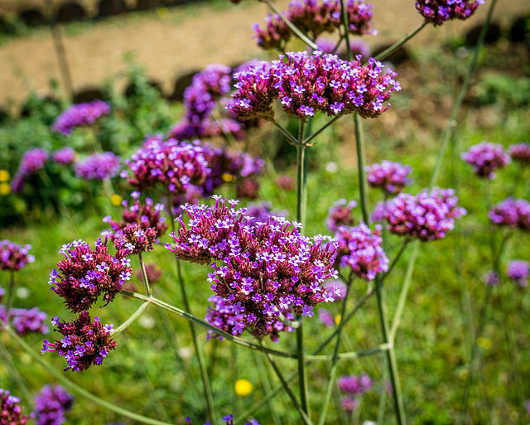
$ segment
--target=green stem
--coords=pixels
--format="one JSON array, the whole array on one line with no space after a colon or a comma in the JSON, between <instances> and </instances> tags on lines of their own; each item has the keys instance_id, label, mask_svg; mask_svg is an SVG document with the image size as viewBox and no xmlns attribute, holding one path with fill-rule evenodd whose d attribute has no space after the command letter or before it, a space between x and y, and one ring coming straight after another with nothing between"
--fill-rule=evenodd
<instances>
[{"instance_id":1,"label":"green stem","mask_svg":"<svg viewBox=\"0 0 530 425\"><path fill-rule=\"evenodd\" d=\"M5 359L6 364L8 368L11 372L23 393L27 403L26 407L29 408L29 405L33 403L33 397L23 377L20 373L17 368L14 360L8 350L4 348L3 344L0 344L0 353Z\"/></svg>"},{"instance_id":2,"label":"green stem","mask_svg":"<svg viewBox=\"0 0 530 425\"><path fill-rule=\"evenodd\" d=\"M111 333L114 335L118 334L122 332L130 326L134 321L140 317L149 305L151 301L147 301L140 305L140 306L132 315L115 330Z\"/></svg>"},{"instance_id":3,"label":"green stem","mask_svg":"<svg viewBox=\"0 0 530 425\"><path fill-rule=\"evenodd\" d=\"M15 280L15 273L12 269L10 272L10 281L8 291L8 295L6 307L7 320L7 324L9 324L11 320L11 311L13 303L14 296Z\"/></svg>"},{"instance_id":4,"label":"green stem","mask_svg":"<svg viewBox=\"0 0 530 425\"><path fill-rule=\"evenodd\" d=\"M314 133L306 138L303 142L307 147L311 141L315 138L327 128L344 115L337 115L334 117L325 124L318 130Z\"/></svg>"},{"instance_id":5,"label":"green stem","mask_svg":"<svg viewBox=\"0 0 530 425\"><path fill-rule=\"evenodd\" d=\"M142 253L140 251L138 254L139 262L141 270L147 297L152 295L152 291L149 282L144 262L142 257Z\"/></svg>"},{"instance_id":6,"label":"green stem","mask_svg":"<svg viewBox=\"0 0 530 425\"><path fill-rule=\"evenodd\" d=\"M375 59L382 61L390 56L394 52L405 44L422 30L428 23L425 21L423 23L410 33L406 35L395 43L376 56Z\"/></svg>"},{"instance_id":7,"label":"green stem","mask_svg":"<svg viewBox=\"0 0 530 425\"><path fill-rule=\"evenodd\" d=\"M364 158L363 147L362 126L359 115L356 112L354 115L355 136L356 142L357 160L358 172L358 176L360 195L360 204L362 212L363 220L365 224L369 225L370 221L368 213L367 202L366 195L367 197L367 188L365 172Z\"/></svg>"},{"instance_id":8,"label":"green stem","mask_svg":"<svg viewBox=\"0 0 530 425\"><path fill-rule=\"evenodd\" d=\"M288 131L276 121L272 118L271 121L280 131L286 138L288 142L289 143L294 146L298 146L298 139L296 138Z\"/></svg>"}]
</instances>

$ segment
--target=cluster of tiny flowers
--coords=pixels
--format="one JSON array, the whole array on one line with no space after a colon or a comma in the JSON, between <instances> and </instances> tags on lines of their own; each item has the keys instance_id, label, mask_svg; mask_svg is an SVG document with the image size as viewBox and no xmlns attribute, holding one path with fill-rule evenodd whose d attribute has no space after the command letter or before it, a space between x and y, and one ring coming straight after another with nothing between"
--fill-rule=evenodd
<instances>
[{"instance_id":1,"label":"cluster of tiny flowers","mask_svg":"<svg viewBox=\"0 0 530 425\"><path fill-rule=\"evenodd\" d=\"M405 186L411 183L411 181L408 177L411 171L411 167L394 162L384 160L381 163L372 165L367 167L367 179L370 186L376 188L380 188L390 194L396 194L401 192Z\"/></svg>"},{"instance_id":2,"label":"cluster of tiny flowers","mask_svg":"<svg viewBox=\"0 0 530 425\"><path fill-rule=\"evenodd\" d=\"M53 386L45 385L35 397L35 417L37 425L62 425L66 420L65 415L72 407L74 400L73 396L66 391L62 386Z\"/></svg>"},{"instance_id":3,"label":"cluster of tiny flowers","mask_svg":"<svg viewBox=\"0 0 530 425\"><path fill-rule=\"evenodd\" d=\"M266 222L270 216L274 216L287 217L287 211L277 211L273 210L271 204L267 202L261 202L248 205L246 209L246 215L250 218L249 222Z\"/></svg>"},{"instance_id":4,"label":"cluster of tiny flowers","mask_svg":"<svg viewBox=\"0 0 530 425\"><path fill-rule=\"evenodd\" d=\"M20 404L20 398L10 395L10 392L1 388L0 389L0 425L26 425L31 417L23 415L23 410Z\"/></svg>"},{"instance_id":5,"label":"cluster of tiny flowers","mask_svg":"<svg viewBox=\"0 0 530 425\"><path fill-rule=\"evenodd\" d=\"M210 324L235 336L240 336L247 326L247 317L245 309L241 302L231 303L229 301L222 297L216 295L210 297L208 300L212 305L208 307L205 319ZM214 331L209 331L208 338L215 337L222 341L223 336L215 333Z\"/></svg>"},{"instance_id":6,"label":"cluster of tiny flowers","mask_svg":"<svg viewBox=\"0 0 530 425\"><path fill-rule=\"evenodd\" d=\"M110 303L122 288L123 284L130 279L131 275L130 263L128 259L110 255L107 246L107 240L98 239L93 250L86 241L78 240L64 245L59 252L66 258L60 261L50 274L49 284L54 292L63 297L68 308L74 312L86 310L102 295L105 302Z\"/></svg>"},{"instance_id":7,"label":"cluster of tiny flowers","mask_svg":"<svg viewBox=\"0 0 530 425\"><path fill-rule=\"evenodd\" d=\"M86 158L82 161L76 163L75 170L77 177L87 180L102 180L113 177L118 174L121 162L120 157L111 152L105 152L101 153L96 153Z\"/></svg>"},{"instance_id":8,"label":"cluster of tiny flowers","mask_svg":"<svg viewBox=\"0 0 530 425\"><path fill-rule=\"evenodd\" d=\"M224 424L225 425L234 425L234 419L233 415L229 414L231 415L226 415L222 417ZM252 418L244 425L260 425L258 421L256 419ZM186 424L190 425L192 424L192 420L188 415L185 419ZM209 422L207 422L203 425L213 425ZM232 2L237 3L240 1L236 1L232 0Z\"/></svg>"},{"instance_id":9,"label":"cluster of tiny flowers","mask_svg":"<svg viewBox=\"0 0 530 425\"><path fill-rule=\"evenodd\" d=\"M338 229L335 234L335 238L338 244L338 248L337 263L339 267L349 267L359 277L370 281L374 280L377 274L384 272L388 270L388 259L382 248L382 239L380 235L380 226L376 226L375 230L373 231L363 223L355 227L343 226Z\"/></svg>"},{"instance_id":10,"label":"cluster of tiny flowers","mask_svg":"<svg viewBox=\"0 0 530 425\"><path fill-rule=\"evenodd\" d=\"M510 262L508 266L508 276L516 283L522 288L528 286L528 278L530 270L530 265L528 262L521 260L515 260Z\"/></svg>"},{"instance_id":11,"label":"cluster of tiny flowers","mask_svg":"<svg viewBox=\"0 0 530 425\"><path fill-rule=\"evenodd\" d=\"M509 198L504 201L494 206L489 212L489 218L494 224L507 226L517 228L524 230L530 230L530 203L525 200L516 200Z\"/></svg>"},{"instance_id":12,"label":"cluster of tiny flowers","mask_svg":"<svg viewBox=\"0 0 530 425\"><path fill-rule=\"evenodd\" d=\"M344 199L340 199L333 204L329 209L328 216L326 222L327 227L331 232L335 232L342 226L352 226L355 221L352 214L353 209L358 205L355 201L347 201Z\"/></svg>"},{"instance_id":13,"label":"cluster of tiny flowers","mask_svg":"<svg viewBox=\"0 0 530 425\"><path fill-rule=\"evenodd\" d=\"M387 202L385 210L383 213L388 224L388 228L392 233L409 237L419 238L422 241L431 241L441 239L445 236L448 231L454 229L454 220L466 214L466 210L457 206L458 200L452 189L440 189L436 188L429 191L420 192L418 195L402 194Z\"/></svg>"},{"instance_id":14,"label":"cluster of tiny flowers","mask_svg":"<svg viewBox=\"0 0 530 425\"><path fill-rule=\"evenodd\" d=\"M75 163L76 155L75 150L70 147L65 147L53 153L53 158L54 162L55 162L62 165L67 165Z\"/></svg>"},{"instance_id":15,"label":"cluster of tiny flowers","mask_svg":"<svg viewBox=\"0 0 530 425\"><path fill-rule=\"evenodd\" d=\"M338 386L340 391L345 394L345 397L341 399L341 406L344 411L351 414L358 404L357 398L371 389L373 384L371 378L367 375L361 375L359 376L351 375L349 376L343 376L338 379Z\"/></svg>"},{"instance_id":16,"label":"cluster of tiny flowers","mask_svg":"<svg viewBox=\"0 0 530 425\"><path fill-rule=\"evenodd\" d=\"M115 246L118 251L118 257L123 257L128 255L153 250L153 245L158 239L167 229L166 219L160 214L164 209L163 203L154 205L152 199L146 198L143 204L138 199L131 205L126 201L123 202L124 210L122 214L123 221L119 222L114 221L109 217L105 217L103 221L109 223L112 229L112 237ZM140 195L136 192L132 195L137 198Z\"/></svg>"},{"instance_id":17,"label":"cluster of tiny flowers","mask_svg":"<svg viewBox=\"0 0 530 425\"><path fill-rule=\"evenodd\" d=\"M81 126L90 125L96 122L101 116L108 115L110 112L110 107L106 102L99 100L85 103L75 104L60 114L53 125L52 130L69 136L75 128Z\"/></svg>"},{"instance_id":18,"label":"cluster of tiny flowers","mask_svg":"<svg viewBox=\"0 0 530 425\"><path fill-rule=\"evenodd\" d=\"M22 158L17 171L11 183L11 190L16 193L21 191L23 188L25 179L35 173L44 168L44 166L50 155L45 151L39 148L34 148L25 152Z\"/></svg>"},{"instance_id":19,"label":"cluster of tiny flowers","mask_svg":"<svg viewBox=\"0 0 530 425\"><path fill-rule=\"evenodd\" d=\"M347 287L345 283L339 280L330 280L325 283L325 289L329 296L329 297L334 299L335 301L344 299L347 291Z\"/></svg>"},{"instance_id":20,"label":"cluster of tiny flowers","mask_svg":"<svg viewBox=\"0 0 530 425\"><path fill-rule=\"evenodd\" d=\"M523 164L530 165L530 143L520 143L518 144L514 144L509 147L509 153L512 159L519 162Z\"/></svg>"},{"instance_id":21,"label":"cluster of tiny flowers","mask_svg":"<svg viewBox=\"0 0 530 425\"><path fill-rule=\"evenodd\" d=\"M11 318L13 327L18 334L23 335L30 333L36 333L45 334L48 332L48 328L44 322L46 321L47 315L36 307L29 309L10 309L9 316ZM7 313L4 306L0 305L0 320L7 322Z\"/></svg>"},{"instance_id":22,"label":"cluster of tiny flowers","mask_svg":"<svg viewBox=\"0 0 530 425\"><path fill-rule=\"evenodd\" d=\"M30 244L22 246L8 240L2 240L0 243L0 270L11 271L17 271L23 268L26 264L34 262L35 259L33 255L29 254L29 250L32 248Z\"/></svg>"},{"instance_id":23,"label":"cluster of tiny flowers","mask_svg":"<svg viewBox=\"0 0 530 425\"><path fill-rule=\"evenodd\" d=\"M111 337L112 331L112 325L103 325L97 316L92 321L88 312L84 311L80 313L77 319L71 322L62 322L56 317L52 319L52 323L55 327L56 331L63 335L63 338L54 342L44 341L42 352L54 351L59 355L64 357L67 363L66 370L79 371L85 370L92 365L101 365L104 359L110 351L116 348L117 344Z\"/></svg>"},{"instance_id":24,"label":"cluster of tiny flowers","mask_svg":"<svg viewBox=\"0 0 530 425\"><path fill-rule=\"evenodd\" d=\"M510 162L510 158L504 151L503 147L500 145L487 142L482 142L482 143L472 146L469 151L462 154L462 159L472 166L477 176L492 179L495 177L495 171L502 168Z\"/></svg>"},{"instance_id":25,"label":"cluster of tiny flowers","mask_svg":"<svg viewBox=\"0 0 530 425\"><path fill-rule=\"evenodd\" d=\"M238 307L238 314L244 316L245 328L257 336L270 335L273 340L277 340L279 332L291 329L286 322L294 320L297 315L312 316L313 305L334 300L325 292L324 283L327 279L337 277L333 268L336 254L335 243L318 236L311 238L299 234L299 224L293 224L282 217L271 217L265 222L250 222L243 209L235 209L236 201L227 202L217 197L215 206L197 205L186 205L182 208L190 218L185 224L183 217L179 218L180 227L173 237L175 244L167 246L179 258L193 262L204 263L214 262L210 265L214 271L208 275L212 290L230 304Z\"/></svg>"},{"instance_id":26,"label":"cluster of tiny flowers","mask_svg":"<svg viewBox=\"0 0 530 425\"><path fill-rule=\"evenodd\" d=\"M483 275L482 279L485 284L489 286L496 286L498 285L500 281L498 273L494 271L490 271Z\"/></svg>"},{"instance_id":27,"label":"cluster of tiny flowers","mask_svg":"<svg viewBox=\"0 0 530 425\"><path fill-rule=\"evenodd\" d=\"M310 54L306 52L292 52L271 63L263 62L235 75L236 81L236 90L226 107L241 119L260 117L270 119L273 115L272 104L274 100L278 100L285 111L302 118L307 118L314 115L317 110L333 116L355 112L366 118L377 116L389 108L388 100L393 93L402 89L395 79L397 74L389 70L385 70L381 63L371 57L366 64L362 64L360 55L353 61L345 61L334 55L324 54L318 50Z\"/></svg>"},{"instance_id":28,"label":"cluster of tiny flowers","mask_svg":"<svg viewBox=\"0 0 530 425\"><path fill-rule=\"evenodd\" d=\"M342 24L342 13L340 0L292 0L284 17L305 33L310 33L314 39L324 32L335 32ZM254 36L259 46L265 49L277 48L282 50L293 34L279 15L268 15L266 19L266 26L262 29L257 23L253 27L255 32ZM346 0L345 4L350 33L356 35L373 34L377 33L372 28L373 6L362 0Z\"/></svg>"},{"instance_id":29,"label":"cluster of tiny flowers","mask_svg":"<svg viewBox=\"0 0 530 425\"><path fill-rule=\"evenodd\" d=\"M129 178L129 183L141 189L160 186L175 195L185 194L191 189L202 184L210 173L207 158L209 152L205 147L197 143L188 144L172 139L165 141L158 137L151 137L146 140L143 145L126 163L133 175ZM121 177L128 177L128 173L124 170Z\"/></svg>"},{"instance_id":30,"label":"cluster of tiny flowers","mask_svg":"<svg viewBox=\"0 0 530 425\"><path fill-rule=\"evenodd\" d=\"M473 14L480 4L484 4L484 0L417 0L415 4L416 8L419 12L426 20L434 25L440 25L447 21L455 19L465 20Z\"/></svg>"}]
</instances>

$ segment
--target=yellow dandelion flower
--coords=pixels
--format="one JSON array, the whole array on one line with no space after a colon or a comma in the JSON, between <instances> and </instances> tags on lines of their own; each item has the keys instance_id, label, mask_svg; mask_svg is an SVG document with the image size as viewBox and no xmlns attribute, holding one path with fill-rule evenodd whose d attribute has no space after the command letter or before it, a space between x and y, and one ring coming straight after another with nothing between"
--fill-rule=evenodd
<instances>
[{"instance_id":1,"label":"yellow dandelion flower","mask_svg":"<svg viewBox=\"0 0 530 425\"><path fill-rule=\"evenodd\" d=\"M9 184L5 183L1 183L0 186L0 195L5 196L11 193L11 188Z\"/></svg>"},{"instance_id":2,"label":"yellow dandelion flower","mask_svg":"<svg viewBox=\"0 0 530 425\"><path fill-rule=\"evenodd\" d=\"M247 396L251 393L253 389L253 385L252 384L249 380L245 379L238 379L235 383L235 391L237 395L242 396Z\"/></svg>"},{"instance_id":3,"label":"yellow dandelion flower","mask_svg":"<svg viewBox=\"0 0 530 425\"><path fill-rule=\"evenodd\" d=\"M222 180L225 182L232 182L234 180L234 176L232 174L228 173L224 173L222 176Z\"/></svg>"},{"instance_id":4,"label":"yellow dandelion flower","mask_svg":"<svg viewBox=\"0 0 530 425\"><path fill-rule=\"evenodd\" d=\"M338 326L340 324L341 320L342 319L341 314L337 314L335 317L335 324Z\"/></svg>"},{"instance_id":5,"label":"yellow dandelion flower","mask_svg":"<svg viewBox=\"0 0 530 425\"><path fill-rule=\"evenodd\" d=\"M10 173L8 171L4 169L0 169L0 182L6 182L8 181L10 177Z\"/></svg>"},{"instance_id":6,"label":"yellow dandelion flower","mask_svg":"<svg viewBox=\"0 0 530 425\"><path fill-rule=\"evenodd\" d=\"M480 347L486 350L489 350L492 346L492 341L489 339L484 337L480 337L479 339L478 337L477 343Z\"/></svg>"},{"instance_id":7,"label":"yellow dandelion flower","mask_svg":"<svg viewBox=\"0 0 530 425\"><path fill-rule=\"evenodd\" d=\"M111 202L113 206L120 206L123 199L119 194L113 194L111 197Z\"/></svg>"}]
</instances>

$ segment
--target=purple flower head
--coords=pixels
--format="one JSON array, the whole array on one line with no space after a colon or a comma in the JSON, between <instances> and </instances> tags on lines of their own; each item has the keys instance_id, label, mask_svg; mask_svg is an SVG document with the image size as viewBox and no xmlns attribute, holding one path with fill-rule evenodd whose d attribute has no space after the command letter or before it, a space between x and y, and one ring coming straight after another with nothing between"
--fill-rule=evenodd
<instances>
[{"instance_id":1,"label":"purple flower head","mask_svg":"<svg viewBox=\"0 0 530 425\"><path fill-rule=\"evenodd\" d=\"M178 231L173 236L174 244L167 247L179 258L198 263L209 263L213 271L209 277L212 290L230 304L238 307L238 313L244 316L245 328L257 336L270 335L273 340L277 339L280 331L291 330L289 323L298 316L311 316L313 308L317 303L330 301L324 287L325 280L336 277L333 267L337 250L334 243L319 236L310 238L300 234L298 224L290 222L282 217L269 217L266 222L252 222L242 209L235 209L236 201L226 201L216 196L216 206L196 205L186 205L182 207L189 219L186 223L181 215L178 220L180 224Z\"/></svg>"},{"instance_id":2,"label":"purple flower head","mask_svg":"<svg viewBox=\"0 0 530 425\"><path fill-rule=\"evenodd\" d=\"M9 271L18 271L23 268L26 264L34 262L35 259L33 255L29 254L29 250L31 249L31 245L20 245L8 240L2 240L0 243L0 270Z\"/></svg>"},{"instance_id":3,"label":"purple flower head","mask_svg":"<svg viewBox=\"0 0 530 425\"><path fill-rule=\"evenodd\" d=\"M411 171L410 166L405 166L399 163L385 160L378 164L374 164L370 166L366 167L368 184L372 187L379 188L390 194L396 194L401 192L405 186L411 183L411 181L408 177Z\"/></svg>"},{"instance_id":4,"label":"purple flower head","mask_svg":"<svg viewBox=\"0 0 530 425\"><path fill-rule=\"evenodd\" d=\"M213 305L208 307L205 319L210 324L235 336L240 336L247 326L247 318L245 309L240 301L232 304L224 298L219 296L212 296L207 300ZM209 331L208 338L215 337L222 341L223 336L218 334L213 331Z\"/></svg>"},{"instance_id":5,"label":"purple flower head","mask_svg":"<svg viewBox=\"0 0 530 425\"><path fill-rule=\"evenodd\" d=\"M47 315L36 307L29 309L11 309L9 314L12 319L12 324L16 332L21 335L25 335L29 333L37 333L44 334L48 332L48 328L44 323L47 317Z\"/></svg>"},{"instance_id":6,"label":"purple flower head","mask_svg":"<svg viewBox=\"0 0 530 425\"><path fill-rule=\"evenodd\" d=\"M341 199L337 201L329 208L328 217L326 221L326 225L331 232L336 232L340 226L352 226L355 221L352 215L352 211L358 204L354 201L346 201L345 199Z\"/></svg>"},{"instance_id":7,"label":"purple flower head","mask_svg":"<svg viewBox=\"0 0 530 425\"><path fill-rule=\"evenodd\" d=\"M454 195L454 191L450 189L441 189L435 188L430 191L423 191L416 195L412 195L404 193L387 202L386 210L384 214L385 219L388 224L388 229L395 234L410 237L417 238L423 241L431 241L441 239L445 236L448 231L454 229L454 220L462 216L466 213L465 209L457 206L458 202L458 198Z\"/></svg>"},{"instance_id":8,"label":"purple flower head","mask_svg":"<svg viewBox=\"0 0 530 425\"><path fill-rule=\"evenodd\" d=\"M76 154L74 150L70 147L65 147L53 153L53 159L56 163L64 165L74 164L76 158Z\"/></svg>"},{"instance_id":9,"label":"purple flower head","mask_svg":"<svg viewBox=\"0 0 530 425\"><path fill-rule=\"evenodd\" d=\"M528 286L528 278L530 270L530 265L528 262L521 260L514 260L509 263L508 268L508 276L516 283L522 288Z\"/></svg>"},{"instance_id":10,"label":"purple flower head","mask_svg":"<svg viewBox=\"0 0 530 425\"><path fill-rule=\"evenodd\" d=\"M530 203L525 200L515 200L509 198L504 201L494 206L489 212L489 218L494 224L518 228L522 230L530 230Z\"/></svg>"},{"instance_id":11,"label":"purple flower head","mask_svg":"<svg viewBox=\"0 0 530 425\"><path fill-rule=\"evenodd\" d=\"M258 117L269 119L273 116L272 104L274 100L279 102L284 110L301 118L306 118L313 115L316 110L332 116L356 112L365 118L378 116L389 107L388 101L393 93L402 89L395 79L396 75L393 71L386 70L381 63L371 57L366 64L362 64L360 55L353 62L345 61L336 56L316 51L310 55L306 52L291 52L280 56L280 60L249 67L247 71L236 73L236 90L226 107L241 120Z\"/></svg>"},{"instance_id":12,"label":"purple flower head","mask_svg":"<svg viewBox=\"0 0 530 425\"><path fill-rule=\"evenodd\" d=\"M489 286L496 286L500 283L499 276L495 271L489 271L484 275L482 279L485 284Z\"/></svg>"},{"instance_id":13,"label":"purple flower head","mask_svg":"<svg viewBox=\"0 0 530 425\"><path fill-rule=\"evenodd\" d=\"M66 420L65 415L72 407L74 400L73 396L66 391L62 386L53 386L45 385L35 397L35 417L37 425L62 425Z\"/></svg>"},{"instance_id":14,"label":"purple flower head","mask_svg":"<svg viewBox=\"0 0 530 425\"><path fill-rule=\"evenodd\" d=\"M381 222L384 220L385 216L385 212L388 207L388 205L390 201L383 201L379 202L375 205L370 218L372 222Z\"/></svg>"},{"instance_id":15,"label":"purple flower head","mask_svg":"<svg viewBox=\"0 0 530 425\"><path fill-rule=\"evenodd\" d=\"M510 158L504 151L502 145L486 142L482 142L482 143L472 146L469 151L462 154L462 159L466 161L469 164L473 166L474 171L477 176L492 179L495 177L495 171L502 168L510 162Z\"/></svg>"},{"instance_id":16,"label":"purple flower head","mask_svg":"<svg viewBox=\"0 0 530 425\"><path fill-rule=\"evenodd\" d=\"M341 409L347 413L347 414L351 415L356 408L357 408L359 404L359 400L351 396L346 396L341 398Z\"/></svg>"},{"instance_id":17,"label":"purple flower head","mask_svg":"<svg viewBox=\"0 0 530 425\"><path fill-rule=\"evenodd\" d=\"M79 178L87 180L102 180L113 177L118 174L120 166L120 157L111 152L95 153L81 161L77 162L74 168L77 176Z\"/></svg>"},{"instance_id":18,"label":"purple flower head","mask_svg":"<svg viewBox=\"0 0 530 425\"><path fill-rule=\"evenodd\" d=\"M1 287L3 286L0 286L0 303L1 303L5 294L5 290Z\"/></svg>"},{"instance_id":19,"label":"purple flower head","mask_svg":"<svg viewBox=\"0 0 530 425\"><path fill-rule=\"evenodd\" d=\"M509 147L509 154L513 160L519 162L524 165L530 165L530 143L521 143L519 144L514 144Z\"/></svg>"},{"instance_id":20,"label":"purple flower head","mask_svg":"<svg viewBox=\"0 0 530 425\"><path fill-rule=\"evenodd\" d=\"M350 39L350 47L351 57L357 57L359 54L363 58L368 58L370 55L370 49L368 45L363 41L359 39ZM347 52L346 45L344 42L339 48L338 55L343 58L347 58Z\"/></svg>"},{"instance_id":21,"label":"purple flower head","mask_svg":"<svg viewBox=\"0 0 530 425\"><path fill-rule=\"evenodd\" d=\"M21 191L23 188L25 179L35 173L44 168L45 162L49 159L49 154L45 151L39 148L34 148L25 152L22 158L17 171L11 183L11 190L16 193Z\"/></svg>"},{"instance_id":22,"label":"purple flower head","mask_svg":"<svg viewBox=\"0 0 530 425\"><path fill-rule=\"evenodd\" d=\"M325 283L325 288L328 293L330 298L334 298L336 302L338 300L342 300L346 297L347 288L346 284L340 280L330 280Z\"/></svg>"},{"instance_id":23,"label":"purple flower head","mask_svg":"<svg viewBox=\"0 0 530 425\"><path fill-rule=\"evenodd\" d=\"M317 45L318 50L324 53L334 53L336 42L330 39L323 37L319 37L315 40L315 44Z\"/></svg>"},{"instance_id":24,"label":"purple flower head","mask_svg":"<svg viewBox=\"0 0 530 425\"><path fill-rule=\"evenodd\" d=\"M338 386L340 391L349 395L357 396L363 394L371 389L373 385L371 378L367 374L357 376L355 375L343 376L338 379Z\"/></svg>"},{"instance_id":25,"label":"purple flower head","mask_svg":"<svg viewBox=\"0 0 530 425\"><path fill-rule=\"evenodd\" d=\"M484 3L485 0L417 0L415 4L417 10L426 20L434 25L440 25L447 21L455 19L465 20L473 14L479 5Z\"/></svg>"},{"instance_id":26,"label":"purple flower head","mask_svg":"<svg viewBox=\"0 0 530 425\"><path fill-rule=\"evenodd\" d=\"M85 103L75 104L70 107L59 115L52 127L52 130L69 136L75 128L81 126L90 125L96 122L97 119L104 115L108 115L110 112L110 107L106 102L99 100L93 100L95 101Z\"/></svg>"},{"instance_id":27,"label":"purple flower head","mask_svg":"<svg viewBox=\"0 0 530 425\"><path fill-rule=\"evenodd\" d=\"M82 311L79 315L77 319L71 322L62 322L57 318L51 319L56 331L62 334L63 338L52 343L47 340L44 341L42 352L55 351L60 356L64 357L67 363L66 370L81 371L88 369L92 365L101 365L104 359L110 351L116 348L117 344L111 337L112 331L112 325L103 325L97 316L92 321L87 311Z\"/></svg>"},{"instance_id":28,"label":"purple flower head","mask_svg":"<svg viewBox=\"0 0 530 425\"><path fill-rule=\"evenodd\" d=\"M31 417L23 415L23 409L20 405L20 399L17 397L11 395L9 391L0 388L0 424L5 425L26 425Z\"/></svg>"},{"instance_id":29,"label":"purple flower head","mask_svg":"<svg viewBox=\"0 0 530 425\"><path fill-rule=\"evenodd\" d=\"M273 210L269 202L261 202L248 205L246 209L246 214L249 218L249 222L265 222L272 216L286 217L288 215L287 211L277 211Z\"/></svg>"},{"instance_id":30,"label":"purple flower head","mask_svg":"<svg viewBox=\"0 0 530 425\"><path fill-rule=\"evenodd\" d=\"M319 317L319 321L323 324L328 327L333 327L335 323L334 320L333 316L330 311L324 308L320 308L318 311Z\"/></svg>"},{"instance_id":31,"label":"purple flower head","mask_svg":"<svg viewBox=\"0 0 530 425\"><path fill-rule=\"evenodd\" d=\"M105 302L110 303L122 288L124 283L130 279L131 271L129 260L125 258L111 255L107 247L107 240L98 239L93 250L87 242L80 240L64 245L59 252L66 257L57 264L57 269L51 270L49 282L52 290L64 299L68 308L74 312L86 310L95 303L101 294Z\"/></svg>"},{"instance_id":32,"label":"purple flower head","mask_svg":"<svg viewBox=\"0 0 530 425\"><path fill-rule=\"evenodd\" d=\"M259 47L266 49L283 49L291 37L291 31L279 15L275 14L274 15L268 14L265 20L265 27L262 29L258 24L254 24L253 28L254 32L253 37L256 41Z\"/></svg>"},{"instance_id":33,"label":"purple flower head","mask_svg":"<svg viewBox=\"0 0 530 425\"><path fill-rule=\"evenodd\" d=\"M382 239L380 235L380 230L381 226L376 226L375 231L373 231L363 223L354 227L343 226L338 229L335 235L338 245L337 266L342 267L348 267L359 277L370 281L374 280L377 274L384 272L388 270L388 259L382 248Z\"/></svg>"},{"instance_id":34,"label":"purple flower head","mask_svg":"<svg viewBox=\"0 0 530 425\"><path fill-rule=\"evenodd\" d=\"M161 270L153 264L146 264L145 268L146 270L147 277L149 281L150 284L156 283L160 278L162 274L162 270ZM139 268L136 275L139 280L143 282L144 281L142 272Z\"/></svg>"}]
</instances>

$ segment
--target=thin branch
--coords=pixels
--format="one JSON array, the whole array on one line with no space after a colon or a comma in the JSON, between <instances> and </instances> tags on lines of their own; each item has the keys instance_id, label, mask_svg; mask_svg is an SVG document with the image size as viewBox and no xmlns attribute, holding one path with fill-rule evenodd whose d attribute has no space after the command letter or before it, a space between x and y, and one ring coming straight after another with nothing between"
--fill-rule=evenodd
<instances>
[{"instance_id":1,"label":"thin branch","mask_svg":"<svg viewBox=\"0 0 530 425\"><path fill-rule=\"evenodd\" d=\"M395 43L376 56L375 59L382 61L389 57L393 53L420 32L429 22L425 21L423 23L410 33L406 35Z\"/></svg>"},{"instance_id":2,"label":"thin branch","mask_svg":"<svg viewBox=\"0 0 530 425\"><path fill-rule=\"evenodd\" d=\"M151 301L147 301L140 305L140 306L129 318L116 329L111 333L114 335L119 334L129 327L134 321L140 317L149 305Z\"/></svg>"}]
</instances>

